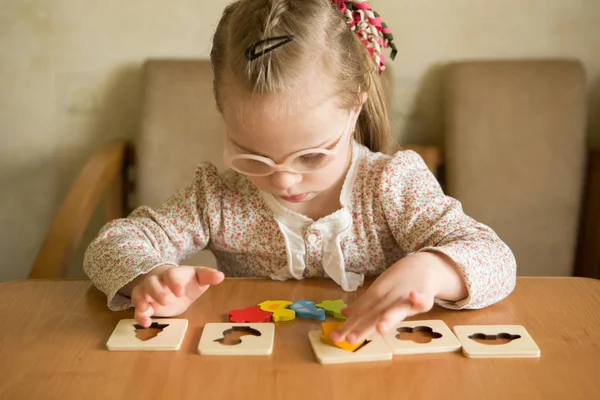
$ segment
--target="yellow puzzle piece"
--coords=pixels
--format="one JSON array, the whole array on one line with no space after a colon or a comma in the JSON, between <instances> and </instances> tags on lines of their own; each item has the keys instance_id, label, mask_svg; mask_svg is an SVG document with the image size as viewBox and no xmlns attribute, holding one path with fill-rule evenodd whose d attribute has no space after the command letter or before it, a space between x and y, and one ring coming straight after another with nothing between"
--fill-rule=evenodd
<instances>
[{"instance_id":1,"label":"yellow puzzle piece","mask_svg":"<svg viewBox=\"0 0 600 400\"><path fill-rule=\"evenodd\" d=\"M329 335L343 323L341 322L324 322L320 324L322 329L321 340L324 343L329 344L351 352L355 351L357 349L364 344L365 340L362 341L356 344L351 344L346 341L338 342L334 342L330 340Z\"/></svg>"},{"instance_id":2,"label":"yellow puzzle piece","mask_svg":"<svg viewBox=\"0 0 600 400\"><path fill-rule=\"evenodd\" d=\"M257 305L264 311L272 312L272 321L289 321L294 319L296 314L295 311L288 308L293 303L289 301L281 300L269 300L261 302Z\"/></svg>"}]
</instances>

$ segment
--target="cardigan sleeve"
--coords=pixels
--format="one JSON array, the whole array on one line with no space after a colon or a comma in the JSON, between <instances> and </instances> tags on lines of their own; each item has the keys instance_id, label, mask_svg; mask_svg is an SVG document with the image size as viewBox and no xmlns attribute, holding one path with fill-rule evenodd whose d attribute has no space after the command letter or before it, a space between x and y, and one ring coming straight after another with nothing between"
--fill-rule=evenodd
<instances>
[{"instance_id":1,"label":"cardigan sleeve","mask_svg":"<svg viewBox=\"0 0 600 400\"><path fill-rule=\"evenodd\" d=\"M128 217L112 221L105 225L86 250L83 268L95 286L107 296L108 306L111 310L122 310L131 307L130 299L117 292L138 276L149 272L155 268L165 264L177 265L182 259L205 248L210 240L210 225L208 215L212 213L220 214L220 187L216 167L205 162L198 167L193 182L171 197L159 207L155 209L146 206L142 206L133 211Z\"/></svg>"},{"instance_id":2,"label":"cardigan sleeve","mask_svg":"<svg viewBox=\"0 0 600 400\"><path fill-rule=\"evenodd\" d=\"M445 195L441 187L420 156L412 151L400 151L391 158L382 171L379 181L378 197L384 210L387 222L397 243L406 254L426 251L443 253L454 261L459 267L468 290L468 297L457 302L452 302L436 299L436 303L448 308L457 309L467 308L471 309L484 308L505 298L513 291L516 283L516 260L511 250L491 228L475 220L464 213L460 202L452 197Z\"/></svg>"}]
</instances>

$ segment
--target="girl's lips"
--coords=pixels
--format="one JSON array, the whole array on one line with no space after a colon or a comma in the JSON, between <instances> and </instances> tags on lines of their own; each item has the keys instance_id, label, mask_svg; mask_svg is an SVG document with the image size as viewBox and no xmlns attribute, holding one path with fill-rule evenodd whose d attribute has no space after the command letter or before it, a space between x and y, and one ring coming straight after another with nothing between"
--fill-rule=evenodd
<instances>
[{"instance_id":1,"label":"girl's lips","mask_svg":"<svg viewBox=\"0 0 600 400\"><path fill-rule=\"evenodd\" d=\"M301 194L287 197L285 196L280 196L280 198L288 202L297 202L301 201L306 198L309 194L310 193L303 193L305 194Z\"/></svg>"}]
</instances>

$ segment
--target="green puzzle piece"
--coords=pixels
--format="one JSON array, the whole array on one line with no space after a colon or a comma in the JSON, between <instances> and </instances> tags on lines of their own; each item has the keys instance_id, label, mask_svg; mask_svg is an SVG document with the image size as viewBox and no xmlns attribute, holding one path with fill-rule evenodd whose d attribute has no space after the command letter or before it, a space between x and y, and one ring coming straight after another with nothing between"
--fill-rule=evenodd
<instances>
[{"instance_id":1,"label":"green puzzle piece","mask_svg":"<svg viewBox=\"0 0 600 400\"><path fill-rule=\"evenodd\" d=\"M330 315L338 319L347 319L341 312L343 308L347 307L343 300L325 300L319 304L315 304L315 306L324 309L327 315Z\"/></svg>"}]
</instances>

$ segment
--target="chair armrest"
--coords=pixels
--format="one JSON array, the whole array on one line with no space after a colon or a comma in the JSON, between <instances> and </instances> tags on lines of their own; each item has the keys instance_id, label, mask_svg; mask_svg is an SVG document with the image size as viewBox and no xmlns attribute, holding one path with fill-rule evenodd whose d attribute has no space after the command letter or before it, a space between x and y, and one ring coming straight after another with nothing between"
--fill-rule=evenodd
<instances>
[{"instance_id":1,"label":"chair armrest","mask_svg":"<svg viewBox=\"0 0 600 400\"><path fill-rule=\"evenodd\" d=\"M29 279L43 279L63 277L69 262L79 245L88 223L101 200L108 194L106 209L108 219L113 219L122 216L124 208L124 176L127 148L127 144L122 141L102 149L90 158L72 185L54 217L47 234L34 262L33 267L29 275Z\"/></svg>"}]
</instances>

